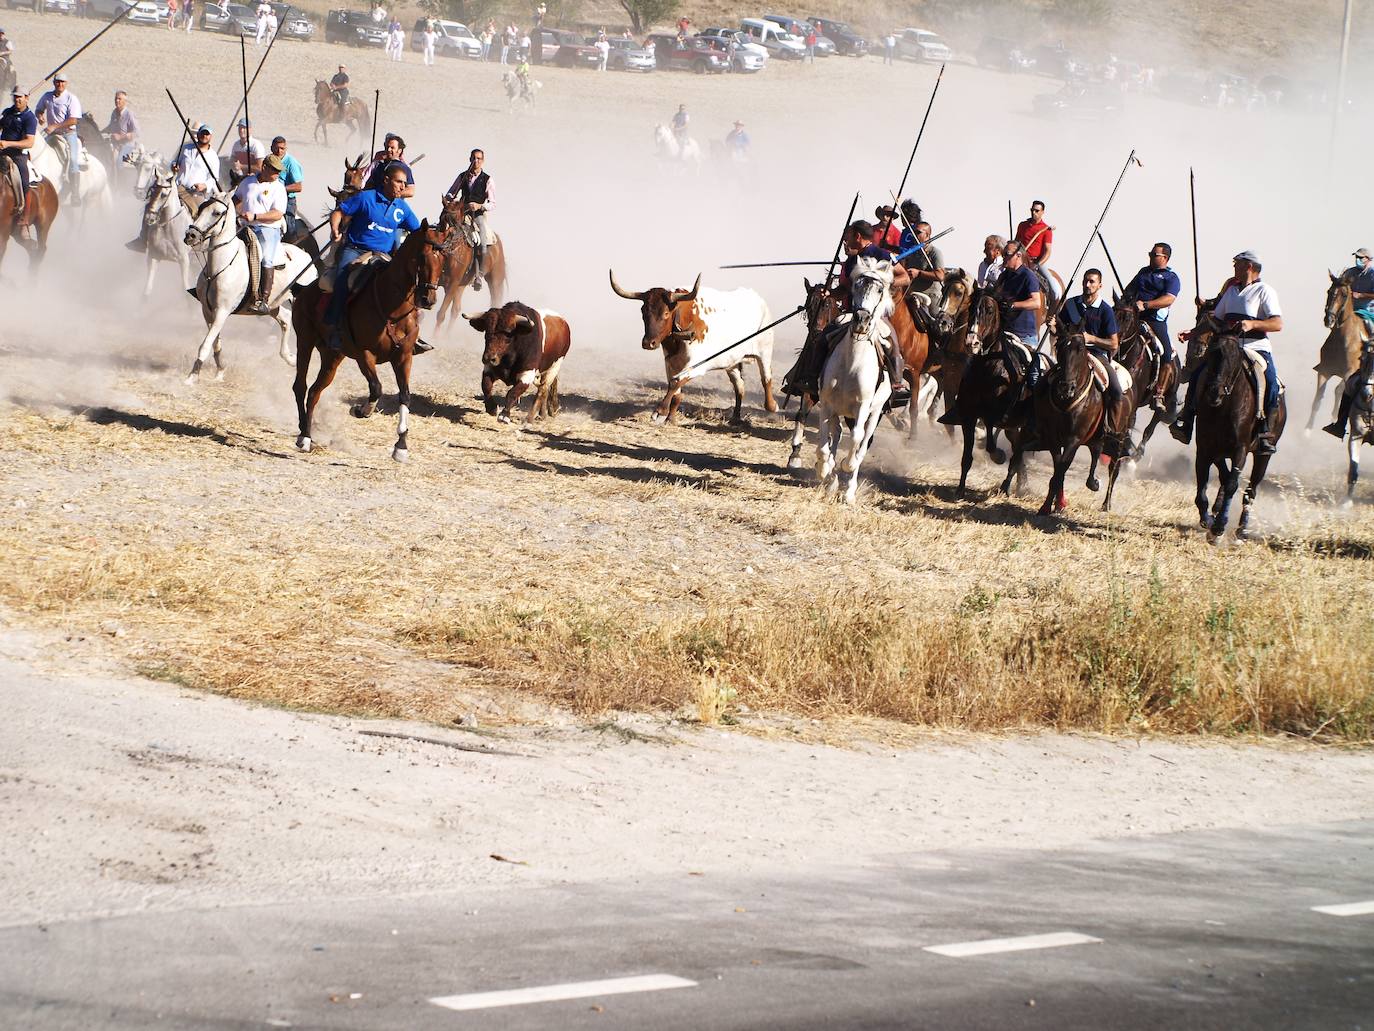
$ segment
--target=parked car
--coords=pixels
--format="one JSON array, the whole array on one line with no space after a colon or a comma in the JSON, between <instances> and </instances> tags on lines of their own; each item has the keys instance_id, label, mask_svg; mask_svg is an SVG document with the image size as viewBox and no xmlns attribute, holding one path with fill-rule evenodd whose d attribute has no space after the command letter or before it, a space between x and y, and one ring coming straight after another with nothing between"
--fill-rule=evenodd
<instances>
[{"instance_id":1,"label":"parked car","mask_svg":"<svg viewBox=\"0 0 1374 1031\"><path fill-rule=\"evenodd\" d=\"M584 67L595 68L599 65L600 55L596 48L584 42L582 37L569 30L541 28L541 55L544 63L550 63L563 67Z\"/></svg>"},{"instance_id":2,"label":"parked car","mask_svg":"<svg viewBox=\"0 0 1374 1031\"><path fill-rule=\"evenodd\" d=\"M481 59L481 43L466 25L458 22L443 20L435 20L436 37L435 48L436 55L468 59ZM426 18L416 20L411 36L411 50L422 51L424 47L423 36Z\"/></svg>"},{"instance_id":3,"label":"parked car","mask_svg":"<svg viewBox=\"0 0 1374 1031\"><path fill-rule=\"evenodd\" d=\"M232 35L243 35L254 36L256 32L256 11L244 4L232 3L222 4L224 12L218 31Z\"/></svg>"},{"instance_id":4,"label":"parked car","mask_svg":"<svg viewBox=\"0 0 1374 1031\"><path fill-rule=\"evenodd\" d=\"M1038 95L1032 99L1032 112L1038 116L1055 120L1092 121L1120 115L1124 108L1124 99L1121 90L1109 86L1085 83L1072 83L1064 86L1058 92Z\"/></svg>"},{"instance_id":5,"label":"parked car","mask_svg":"<svg viewBox=\"0 0 1374 1031\"><path fill-rule=\"evenodd\" d=\"M765 21L770 21L802 40L804 45L807 34L815 28L806 20L782 15L769 14L763 16ZM817 56L835 56L838 51L834 41L823 35L817 33L815 51Z\"/></svg>"},{"instance_id":6,"label":"parked car","mask_svg":"<svg viewBox=\"0 0 1374 1031\"><path fill-rule=\"evenodd\" d=\"M897 39L897 56L909 58L913 60L940 63L952 60L953 54L951 50L936 33L916 28L907 28L902 30Z\"/></svg>"},{"instance_id":7,"label":"parked car","mask_svg":"<svg viewBox=\"0 0 1374 1031\"><path fill-rule=\"evenodd\" d=\"M1023 72L1032 70L1035 65L1034 59L1025 53L1016 42L1001 37L984 37L975 52L975 60L980 66L1005 71Z\"/></svg>"},{"instance_id":8,"label":"parked car","mask_svg":"<svg viewBox=\"0 0 1374 1031\"><path fill-rule=\"evenodd\" d=\"M138 11L139 0L88 0L87 14L92 17L104 17L111 20L123 13L126 9L133 8L124 20L129 21L143 20L146 25L151 14L146 8L143 12Z\"/></svg>"},{"instance_id":9,"label":"parked car","mask_svg":"<svg viewBox=\"0 0 1374 1031\"><path fill-rule=\"evenodd\" d=\"M731 65L723 52L713 49L709 40L690 37L686 46L679 46L676 35L662 33L649 36L654 45L657 65L659 69L689 70L699 74L726 72Z\"/></svg>"},{"instance_id":10,"label":"parked car","mask_svg":"<svg viewBox=\"0 0 1374 1031\"><path fill-rule=\"evenodd\" d=\"M161 0L137 0L126 19L127 22L148 25L159 25L165 23L169 15L169 9L167 4Z\"/></svg>"},{"instance_id":11,"label":"parked car","mask_svg":"<svg viewBox=\"0 0 1374 1031\"><path fill-rule=\"evenodd\" d=\"M766 48L770 56L785 59L802 60L806 55L806 49L803 41L774 23L760 19L741 19L740 29L754 42Z\"/></svg>"},{"instance_id":12,"label":"parked car","mask_svg":"<svg viewBox=\"0 0 1374 1031\"><path fill-rule=\"evenodd\" d=\"M808 19L818 33L827 37L833 41L839 54L862 57L867 54L869 47L868 41L843 22L813 16Z\"/></svg>"},{"instance_id":13,"label":"parked car","mask_svg":"<svg viewBox=\"0 0 1374 1031\"><path fill-rule=\"evenodd\" d=\"M732 53L731 48L732 41L726 38L700 36L699 33L697 39L702 39L714 50L724 55L730 63L730 70L739 73L751 73L761 71L767 64L766 50L762 56L751 48L747 49L736 43Z\"/></svg>"},{"instance_id":14,"label":"parked car","mask_svg":"<svg viewBox=\"0 0 1374 1031\"><path fill-rule=\"evenodd\" d=\"M304 12L285 3L275 3L271 4L278 19L278 35L284 39L293 39L301 41L308 41L313 37L315 26Z\"/></svg>"},{"instance_id":15,"label":"parked car","mask_svg":"<svg viewBox=\"0 0 1374 1031\"><path fill-rule=\"evenodd\" d=\"M355 46L371 46L384 47L387 39L387 33L384 26L371 18L368 13L339 9L329 11L326 17L325 30L325 42L337 42Z\"/></svg>"},{"instance_id":16,"label":"parked car","mask_svg":"<svg viewBox=\"0 0 1374 1031\"><path fill-rule=\"evenodd\" d=\"M733 40L737 46L737 55L742 51L746 53L755 55L759 60L759 70L766 65L769 55L768 49L754 41L741 30L721 27L708 27L698 32L697 36L704 38L714 38L723 40L727 42ZM735 71L744 70L755 70L741 68L738 61Z\"/></svg>"},{"instance_id":17,"label":"parked car","mask_svg":"<svg viewBox=\"0 0 1374 1031\"><path fill-rule=\"evenodd\" d=\"M75 0L6 0L7 9L13 10L23 8L33 11L38 11L41 2L44 11L50 13L73 14L76 10Z\"/></svg>"},{"instance_id":18,"label":"parked car","mask_svg":"<svg viewBox=\"0 0 1374 1031\"><path fill-rule=\"evenodd\" d=\"M1080 63L1076 61L1063 42L1052 44L1044 44L1033 49L1029 55L1033 60L1037 73L1066 80L1075 78L1080 72Z\"/></svg>"},{"instance_id":19,"label":"parked car","mask_svg":"<svg viewBox=\"0 0 1374 1031\"><path fill-rule=\"evenodd\" d=\"M631 71L652 71L656 69L657 63L654 49L642 46L637 41L620 37L612 37L608 39L611 48L608 58L608 68L612 70ZM595 39L589 38L587 42L592 43Z\"/></svg>"}]
</instances>

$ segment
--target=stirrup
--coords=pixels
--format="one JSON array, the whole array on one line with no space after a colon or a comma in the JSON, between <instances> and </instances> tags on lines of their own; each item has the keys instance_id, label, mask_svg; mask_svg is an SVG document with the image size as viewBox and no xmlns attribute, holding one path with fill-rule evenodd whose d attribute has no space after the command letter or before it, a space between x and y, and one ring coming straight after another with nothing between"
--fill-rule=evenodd
<instances>
[{"instance_id":1,"label":"stirrup","mask_svg":"<svg viewBox=\"0 0 1374 1031\"><path fill-rule=\"evenodd\" d=\"M422 354L434 350L434 345L429 343L421 338L417 337L413 349L413 354Z\"/></svg>"},{"instance_id":2,"label":"stirrup","mask_svg":"<svg viewBox=\"0 0 1374 1031\"><path fill-rule=\"evenodd\" d=\"M1327 433L1338 439L1343 440L1347 434L1344 425L1339 422L1333 422L1321 428L1323 432Z\"/></svg>"}]
</instances>

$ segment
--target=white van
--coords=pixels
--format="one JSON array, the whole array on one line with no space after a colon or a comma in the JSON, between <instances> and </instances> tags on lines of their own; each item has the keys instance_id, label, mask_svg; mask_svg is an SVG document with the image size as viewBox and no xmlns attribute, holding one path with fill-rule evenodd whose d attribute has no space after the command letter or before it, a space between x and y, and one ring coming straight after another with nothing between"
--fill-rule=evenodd
<instances>
[{"instance_id":1,"label":"white van","mask_svg":"<svg viewBox=\"0 0 1374 1031\"><path fill-rule=\"evenodd\" d=\"M795 35L787 32L773 22L761 19L746 18L741 21L740 28L752 41L765 47L772 56L784 59L803 59L807 53L804 41Z\"/></svg>"}]
</instances>

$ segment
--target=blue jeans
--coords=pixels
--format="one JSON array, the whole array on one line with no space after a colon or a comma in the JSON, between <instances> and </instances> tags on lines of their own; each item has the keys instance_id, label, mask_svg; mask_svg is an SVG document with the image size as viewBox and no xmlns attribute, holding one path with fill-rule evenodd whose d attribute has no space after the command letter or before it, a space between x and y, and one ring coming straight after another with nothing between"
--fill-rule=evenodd
<instances>
[{"instance_id":1,"label":"blue jeans","mask_svg":"<svg viewBox=\"0 0 1374 1031\"><path fill-rule=\"evenodd\" d=\"M1030 349L1031 357L1026 375L1026 382L1029 387L1034 388L1038 380L1039 369L1037 352L1038 342L1037 334L1033 332L1028 335L1018 338Z\"/></svg>"},{"instance_id":2,"label":"blue jeans","mask_svg":"<svg viewBox=\"0 0 1374 1031\"><path fill-rule=\"evenodd\" d=\"M1173 350L1166 324L1161 324L1150 318L1144 318L1144 322L1150 329L1162 347L1165 363L1173 360Z\"/></svg>"},{"instance_id":3,"label":"blue jeans","mask_svg":"<svg viewBox=\"0 0 1374 1031\"><path fill-rule=\"evenodd\" d=\"M259 241L261 254L261 265L273 267L277 264L283 232L281 223L260 225L251 223L250 228Z\"/></svg>"},{"instance_id":4,"label":"blue jeans","mask_svg":"<svg viewBox=\"0 0 1374 1031\"><path fill-rule=\"evenodd\" d=\"M335 327L341 323L348 295L347 276L346 271L349 265L358 260L367 251L352 244L341 244L337 254L334 288L325 316L325 324Z\"/></svg>"},{"instance_id":5,"label":"blue jeans","mask_svg":"<svg viewBox=\"0 0 1374 1031\"><path fill-rule=\"evenodd\" d=\"M59 134L66 140L68 147L68 176L75 181L80 172L81 143L75 128Z\"/></svg>"}]
</instances>

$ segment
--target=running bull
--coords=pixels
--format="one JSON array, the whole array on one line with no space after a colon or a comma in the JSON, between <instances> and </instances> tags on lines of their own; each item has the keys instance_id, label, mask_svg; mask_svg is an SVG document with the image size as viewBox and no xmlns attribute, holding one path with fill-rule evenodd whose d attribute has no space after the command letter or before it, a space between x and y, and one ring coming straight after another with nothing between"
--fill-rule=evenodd
<instances>
[{"instance_id":1,"label":"running bull","mask_svg":"<svg viewBox=\"0 0 1374 1031\"><path fill-rule=\"evenodd\" d=\"M513 300L499 308L492 308L479 315L462 315L472 328L484 334L482 390L487 413L496 416L499 402L493 395L494 383L499 381L510 385L499 420L509 422L521 396L533 385L537 392L530 421L557 414L559 406L557 384L561 365L570 348L570 329L565 319L557 313L536 309Z\"/></svg>"}]
</instances>

